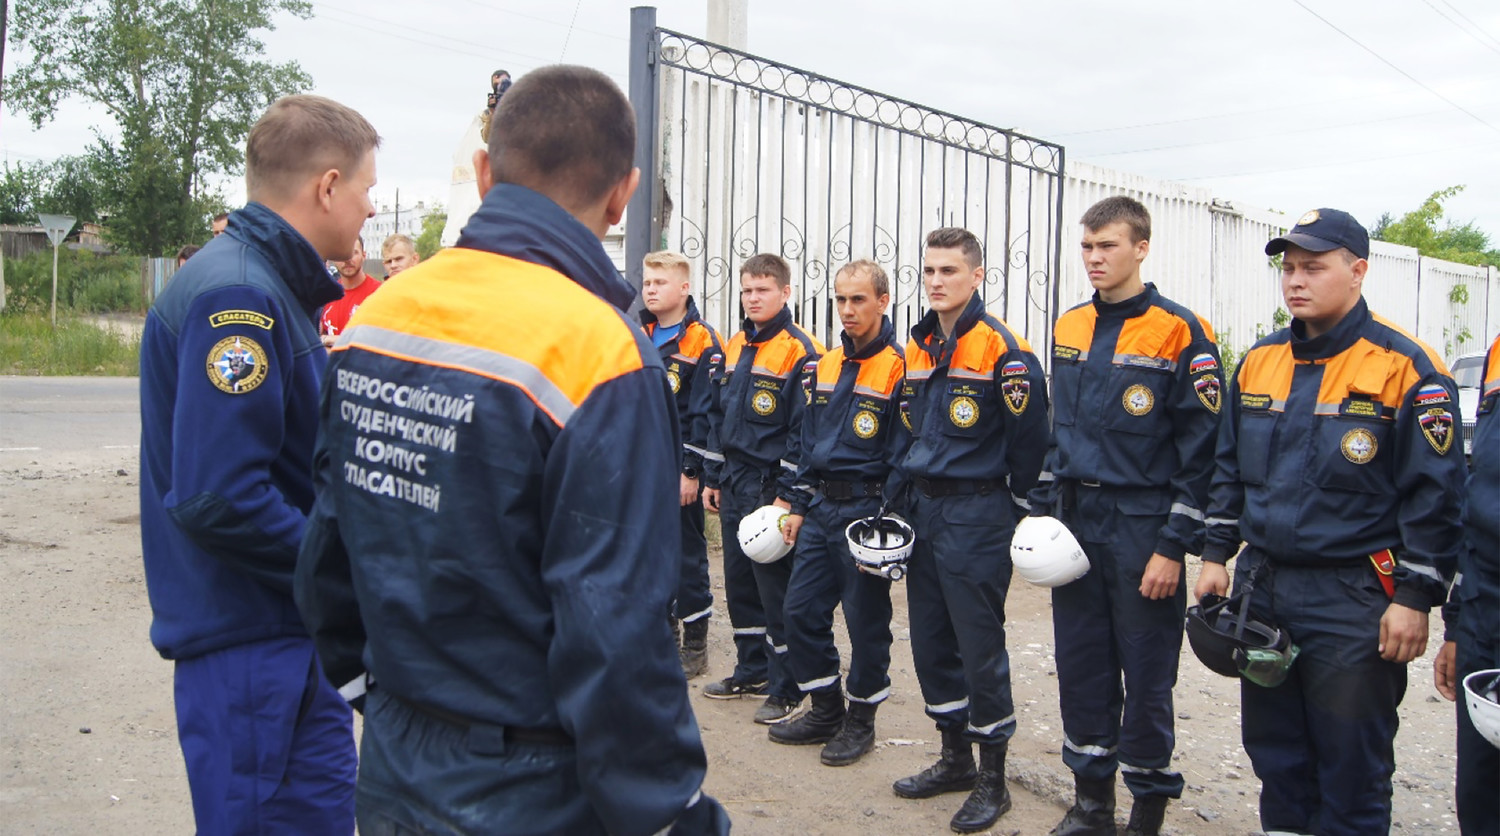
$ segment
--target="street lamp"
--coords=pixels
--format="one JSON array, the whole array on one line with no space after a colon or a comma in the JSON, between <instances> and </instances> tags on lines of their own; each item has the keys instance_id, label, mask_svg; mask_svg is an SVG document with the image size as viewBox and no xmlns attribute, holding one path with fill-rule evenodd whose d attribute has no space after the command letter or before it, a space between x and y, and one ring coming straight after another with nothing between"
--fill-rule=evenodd
<instances>
[{"instance_id":1,"label":"street lamp","mask_svg":"<svg viewBox=\"0 0 1500 836\"><path fill-rule=\"evenodd\" d=\"M54 328L56 324L56 304L58 277L58 252L61 244L71 230L75 222L73 217L60 215L46 214L40 214L38 218L54 248L52 279L51 308L51 321Z\"/></svg>"}]
</instances>

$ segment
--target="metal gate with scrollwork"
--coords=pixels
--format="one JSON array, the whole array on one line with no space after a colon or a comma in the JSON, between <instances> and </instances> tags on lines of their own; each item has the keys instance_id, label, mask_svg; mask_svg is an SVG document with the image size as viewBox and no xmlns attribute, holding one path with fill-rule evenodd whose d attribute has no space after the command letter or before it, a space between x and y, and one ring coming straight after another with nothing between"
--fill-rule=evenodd
<instances>
[{"instance_id":1,"label":"metal gate with scrollwork","mask_svg":"<svg viewBox=\"0 0 1500 836\"><path fill-rule=\"evenodd\" d=\"M668 248L683 252L693 263L694 291L706 319L724 331L739 326L738 271L741 262L760 251L780 255L791 265L796 320L826 344L837 339L839 321L831 303L834 273L850 260L868 258L882 265L892 280L892 317L902 338L926 308L921 279L921 255L926 233L940 226L963 226L976 234L986 248L986 278L980 291L991 312L1007 320L1044 354L1056 313L1064 151L1061 146L942 112L655 26L654 8L636 8L632 20L631 96L638 118L637 160L643 183L629 209L626 248L628 274L639 287L641 258L651 249Z\"/></svg>"}]
</instances>

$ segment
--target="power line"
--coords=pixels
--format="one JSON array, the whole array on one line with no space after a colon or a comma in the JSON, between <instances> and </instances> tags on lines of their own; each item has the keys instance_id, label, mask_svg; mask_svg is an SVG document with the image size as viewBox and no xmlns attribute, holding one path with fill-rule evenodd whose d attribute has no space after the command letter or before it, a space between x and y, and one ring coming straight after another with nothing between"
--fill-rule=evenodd
<instances>
[{"instance_id":1,"label":"power line","mask_svg":"<svg viewBox=\"0 0 1500 836\"><path fill-rule=\"evenodd\" d=\"M498 51L524 58L531 58L544 64L552 62L548 58L502 49L496 45L464 40L445 33L434 32L410 26L401 22L387 20L359 12L341 8L325 2L319 2L318 5L330 10L354 17L358 20L369 20L450 42L462 44L487 51L489 57L493 57Z\"/></svg>"},{"instance_id":2,"label":"power line","mask_svg":"<svg viewBox=\"0 0 1500 836\"><path fill-rule=\"evenodd\" d=\"M1430 157L1439 154L1450 155L1456 152L1468 151L1500 145L1500 139L1468 145L1444 148L1434 148L1421 151L1352 160L1346 159L1286 168L1268 169L1202 176L1171 177L1166 179L1189 181L1217 180L1305 171L1423 156Z\"/></svg>"},{"instance_id":3,"label":"power line","mask_svg":"<svg viewBox=\"0 0 1500 836\"><path fill-rule=\"evenodd\" d=\"M559 62L565 58L573 29L576 24L579 9L581 5L581 0L576 0L571 20L566 31L562 48L559 57Z\"/></svg>"},{"instance_id":4,"label":"power line","mask_svg":"<svg viewBox=\"0 0 1500 836\"><path fill-rule=\"evenodd\" d=\"M1443 3L1457 15L1472 26L1476 30L1492 41L1500 45L1500 39L1491 34L1477 23L1468 17L1460 10L1447 0L1442 0Z\"/></svg>"},{"instance_id":5,"label":"power line","mask_svg":"<svg viewBox=\"0 0 1500 836\"><path fill-rule=\"evenodd\" d=\"M1425 90L1496 133L1500 133L1500 128L1448 98L1399 67L1334 24L1311 9L1301 0L1291 0L1296 4L1365 51Z\"/></svg>"},{"instance_id":6,"label":"power line","mask_svg":"<svg viewBox=\"0 0 1500 836\"><path fill-rule=\"evenodd\" d=\"M479 2L479 0L464 0L472 5L494 11L498 11L511 16L520 17L563 28L574 28L578 31L602 37L628 42L629 38L625 36L575 26L551 19L513 10L490 3ZM574 18L575 24L577 15L575 10Z\"/></svg>"},{"instance_id":7,"label":"power line","mask_svg":"<svg viewBox=\"0 0 1500 836\"><path fill-rule=\"evenodd\" d=\"M1440 9L1429 0L1423 0L1424 3L1437 14L1456 28L1463 32L1482 46L1491 51L1500 54L1500 48L1487 42L1473 31L1452 18Z\"/></svg>"}]
</instances>

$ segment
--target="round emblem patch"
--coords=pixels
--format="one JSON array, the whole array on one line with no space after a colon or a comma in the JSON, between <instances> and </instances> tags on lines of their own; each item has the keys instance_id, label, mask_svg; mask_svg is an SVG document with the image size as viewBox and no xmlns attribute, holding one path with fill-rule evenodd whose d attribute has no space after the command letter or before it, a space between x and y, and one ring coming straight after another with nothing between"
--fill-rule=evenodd
<instances>
[{"instance_id":1,"label":"round emblem patch","mask_svg":"<svg viewBox=\"0 0 1500 836\"><path fill-rule=\"evenodd\" d=\"M879 431L879 422L877 416L869 410L861 410L853 416L852 427L856 435L863 440L873 438Z\"/></svg>"},{"instance_id":2,"label":"round emblem patch","mask_svg":"<svg viewBox=\"0 0 1500 836\"><path fill-rule=\"evenodd\" d=\"M1298 219L1296 226L1304 226L1314 223L1319 220L1320 216L1319 212L1316 210L1310 210Z\"/></svg>"},{"instance_id":3,"label":"round emblem patch","mask_svg":"<svg viewBox=\"0 0 1500 836\"><path fill-rule=\"evenodd\" d=\"M667 372L667 377L671 390L674 394L679 392L680 388L680 378L678 372L673 370Z\"/></svg>"},{"instance_id":4,"label":"round emblem patch","mask_svg":"<svg viewBox=\"0 0 1500 836\"><path fill-rule=\"evenodd\" d=\"M774 394L766 390L760 390L755 393L751 400L751 407L758 414L764 416L769 415L776 410L776 398Z\"/></svg>"},{"instance_id":5,"label":"round emblem patch","mask_svg":"<svg viewBox=\"0 0 1500 836\"><path fill-rule=\"evenodd\" d=\"M949 411L950 419L953 424L961 428L969 428L977 422L979 415L979 409L977 403L969 397L957 397L951 402Z\"/></svg>"},{"instance_id":6,"label":"round emblem patch","mask_svg":"<svg viewBox=\"0 0 1500 836\"><path fill-rule=\"evenodd\" d=\"M242 394L253 390L265 380L268 374L268 358L264 349L252 339L242 336L227 337L215 344L209 353L206 365L207 376L214 386L227 393Z\"/></svg>"},{"instance_id":7,"label":"round emblem patch","mask_svg":"<svg viewBox=\"0 0 1500 836\"><path fill-rule=\"evenodd\" d=\"M1378 441L1372 432L1364 428L1355 428L1345 433L1341 441L1341 450L1346 459L1356 464L1365 464L1373 459L1378 449Z\"/></svg>"},{"instance_id":8,"label":"round emblem patch","mask_svg":"<svg viewBox=\"0 0 1500 836\"><path fill-rule=\"evenodd\" d=\"M1149 388L1141 384L1134 384L1126 389L1122 398L1122 405L1129 414L1136 416L1144 416L1154 408L1154 396Z\"/></svg>"}]
</instances>

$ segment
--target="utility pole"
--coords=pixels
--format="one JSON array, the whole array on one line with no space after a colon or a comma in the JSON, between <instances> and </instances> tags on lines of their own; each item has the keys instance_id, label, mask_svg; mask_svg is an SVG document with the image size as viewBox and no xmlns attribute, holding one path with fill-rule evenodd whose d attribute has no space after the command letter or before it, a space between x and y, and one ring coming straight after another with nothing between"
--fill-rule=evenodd
<instances>
[{"instance_id":1,"label":"utility pole","mask_svg":"<svg viewBox=\"0 0 1500 836\"><path fill-rule=\"evenodd\" d=\"M707 37L709 41L743 51L747 49L748 23L748 0L708 0Z\"/></svg>"}]
</instances>

